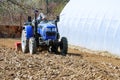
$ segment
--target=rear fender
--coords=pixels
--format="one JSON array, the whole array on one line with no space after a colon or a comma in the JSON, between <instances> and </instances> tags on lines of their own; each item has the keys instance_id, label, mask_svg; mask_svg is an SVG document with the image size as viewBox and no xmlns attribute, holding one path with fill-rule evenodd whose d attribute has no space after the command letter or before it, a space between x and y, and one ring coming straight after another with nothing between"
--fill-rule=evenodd
<instances>
[{"instance_id":1,"label":"rear fender","mask_svg":"<svg viewBox=\"0 0 120 80\"><path fill-rule=\"evenodd\" d=\"M27 39L28 39L32 37L33 37L33 27L30 25L26 25L22 28L25 30Z\"/></svg>"}]
</instances>

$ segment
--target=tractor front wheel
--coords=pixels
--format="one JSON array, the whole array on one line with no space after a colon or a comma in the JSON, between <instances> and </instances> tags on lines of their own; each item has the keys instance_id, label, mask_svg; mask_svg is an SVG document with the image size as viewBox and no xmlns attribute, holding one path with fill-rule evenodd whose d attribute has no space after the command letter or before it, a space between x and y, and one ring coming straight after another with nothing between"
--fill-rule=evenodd
<instances>
[{"instance_id":1,"label":"tractor front wheel","mask_svg":"<svg viewBox=\"0 0 120 80\"><path fill-rule=\"evenodd\" d=\"M63 56L66 56L68 49L68 42L66 37L62 37L60 43L60 51Z\"/></svg>"},{"instance_id":2,"label":"tractor front wheel","mask_svg":"<svg viewBox=\"0 0 120 80\"><path fill-rule=\"evenodd\" d=\"M56 45L52 46L51 51L55 53L56 55L58 52L58 47L59 46Z\"/></svg>"},{"instance_id":3,"label":"tractor front wheel","mask_svg":"<svg viewBox=\"0 0 120 80\"><path fill-rule=\"evenodd\" d=\"M35 54L37 49L36 44L36 42L35 38L31 37L29 40L29 50L30 54Z\"/></svg>"}]
</instances>

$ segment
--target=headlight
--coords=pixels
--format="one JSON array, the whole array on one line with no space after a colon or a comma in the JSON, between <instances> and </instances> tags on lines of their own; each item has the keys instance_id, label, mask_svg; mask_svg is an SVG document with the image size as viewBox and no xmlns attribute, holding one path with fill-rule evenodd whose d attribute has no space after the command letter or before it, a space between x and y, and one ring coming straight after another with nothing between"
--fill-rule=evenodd
<instances>
[{"instance_id":1,"label":"headlight","mask_svg":"<svg viewBox=\"0 0 120 80\"><path fill-rule=\"evenodd\" d=\"M56 28L45 28L46 32L48 31L49 32L56 32L57 31Z\"/></svg>"},{"instance_id":2,"label":"headlight","mask_svg":"<svg viewBox=\"0 0 120 80\"><path fill-rule=\"evenodd\" d=\"M45 29L47 33L47 30L49 32L53 31L50 29L52 28L47 28Z\"/></svg>"},{"instance_id":3,"label":"headlight","mask_svg":"<svg viewBox=\"0 0 120 80\"><path fill-rule=\"evenodd\" d=\"M57 31L56 28L51 28L53 29L51 30L56 32Z\"/></svg>"}]
</instances>

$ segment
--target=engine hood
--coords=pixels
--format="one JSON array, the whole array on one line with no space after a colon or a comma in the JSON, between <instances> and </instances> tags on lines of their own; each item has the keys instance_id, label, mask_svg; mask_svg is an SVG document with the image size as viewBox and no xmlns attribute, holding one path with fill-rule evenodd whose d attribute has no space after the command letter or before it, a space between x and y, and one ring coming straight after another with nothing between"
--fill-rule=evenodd
<instances>
[{"instance_id":1,"label":"engine hood","mask_svg":"<svg viewBox=\"0 0 120 80\"><path fill-rule=\"evenodd\" d=\"M54 24L51 22L42 22L39 24L38 25L43 27L46 28L56 28L55 24Z\"/></svg>"}]
</instances>

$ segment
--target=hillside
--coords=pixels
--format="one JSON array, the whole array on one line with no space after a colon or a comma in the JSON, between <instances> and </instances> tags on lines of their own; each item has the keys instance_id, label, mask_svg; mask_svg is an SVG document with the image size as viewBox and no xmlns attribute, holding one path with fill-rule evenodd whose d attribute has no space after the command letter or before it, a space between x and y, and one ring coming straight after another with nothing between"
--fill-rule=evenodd
<instances>
[{"instance_id":1,"label":"hillside","mask_svg":"<svg viewBox=\"0 0 120 80\"><path fill-rule=\"evenodd\" d=\"M69 0L0 0L0 25L4 24L5 25L18 25L16 26L23 24L25 20L26 21L27 20L27 16L32 16L33 19L34 17L34 10L36 9L40 12L42 12L47 15L47 17L52 19L56 17L56 16L60 14L61 11Z\"/></svg>"}]
</instances>

